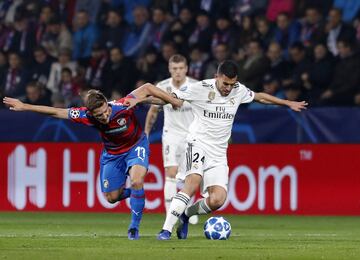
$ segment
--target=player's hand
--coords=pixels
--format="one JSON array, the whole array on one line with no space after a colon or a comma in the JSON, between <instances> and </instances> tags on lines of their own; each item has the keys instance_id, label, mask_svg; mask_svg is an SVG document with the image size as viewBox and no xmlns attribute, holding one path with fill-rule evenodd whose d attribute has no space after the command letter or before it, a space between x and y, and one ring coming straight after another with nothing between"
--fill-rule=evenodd
<instances>
[{"instance_id":1,"label":"player's hand","mask_svg":"<svg viewBox=\"0 0 360 260\"><path fill-rule=\"evenodd\" d=\"M6 97L3 98L3 103L7 105L8 105L10 110L19 111L25 111L25 104L19 100L17 99Z\"/></svg>"},{"instance_id":2,"label":"player's hand","mask_svg":"<svg viewBox=\"0 0 360 260\"><path fill-rule=\"evenodd\" d=\"M173 109L177 109L181 107L182 106L184 101L180 99L176 98L175 97L171 104L172 105Z\"/></svg>"},{"instance_id":3,"label":"player's hand","mask_svg":"<svg viewBox=\"0 0 360 260\"><path fill-rule=\"evenodd\" d=\"M290 101L289 106L289 108L297 112L302 112L300 111L304 110L308 108L306 107L308 104L308 103L304 101L298 102L294 101Z\"/></svg>"},{"instance_id":4,"label":"player's hand","mask_svg":"<svg viewBox=\"0 0 360 260\"><path fill-rule=\"evenodd\" d=\"M136 106L140 101L139 99L135 98L126 98L124 102L124 105L128 107L127 108L128 110Z\"/></svg>"}]
</instances>

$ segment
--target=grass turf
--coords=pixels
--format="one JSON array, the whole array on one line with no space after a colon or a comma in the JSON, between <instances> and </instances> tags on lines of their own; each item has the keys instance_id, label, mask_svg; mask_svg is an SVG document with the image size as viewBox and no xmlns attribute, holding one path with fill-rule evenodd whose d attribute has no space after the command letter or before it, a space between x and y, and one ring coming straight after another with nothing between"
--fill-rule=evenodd
<instances>
[{"instance_id":1,"label":"grass turf","mask_svg":"<svg viewBox=\"0 0 360 260\"><path fill-rule=\"evenodd\" d=\"M14 213L0 212L0 259L148 259L276 259L360 259L360 217L314 217L292 216L226 216L232 226L232 235L228 241L212 241L205 239L201 230L206 217L200 218L200 224L190 227L190 234L188 240L178 240L175 235L171 241L157 241L155 237L162 225L164 215L145 214L141 229L141 239L137 241L128 241L126 234L129 218L129 214L99 213L46 213L20 212Z\"/></svg>"}]
</instances>

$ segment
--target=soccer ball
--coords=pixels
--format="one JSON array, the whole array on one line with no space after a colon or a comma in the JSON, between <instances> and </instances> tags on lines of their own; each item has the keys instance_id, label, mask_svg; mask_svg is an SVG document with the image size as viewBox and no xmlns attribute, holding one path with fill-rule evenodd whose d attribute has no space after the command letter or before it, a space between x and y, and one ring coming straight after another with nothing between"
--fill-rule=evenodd
<instances>
[{"instance_id":1,"label":"soccer ball","mask_svg":"<svg viewBox=\"0 0 360 260\"><path fill-rule=\"evenodd\" d=\"M227 220L220 216L215 216L217 217L212 217L207 220L204 225L204 232L205 236L207 239L216 240L225 240L229 239L231 232L231 226L229 222Z\"/></svg>"}]
</instances>

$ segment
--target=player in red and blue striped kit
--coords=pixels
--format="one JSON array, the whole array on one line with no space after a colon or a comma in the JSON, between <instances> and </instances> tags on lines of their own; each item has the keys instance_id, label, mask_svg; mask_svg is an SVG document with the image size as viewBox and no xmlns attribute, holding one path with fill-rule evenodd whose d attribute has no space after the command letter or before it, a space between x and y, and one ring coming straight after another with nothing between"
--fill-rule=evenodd
<instances>
[{"instance_id":1,"label":"player in red and blue striped kit","mask_svg":"<svg viewBox=\"0 0 360 260\"><path fill-rule=\"evenodd\" d=\"M149 157L149 143L136 117L134 112L136 108L131 105L137 100L143 99L149 96L156 97L176 107L180 107L182 102L156 87L148 83L135 90L125 98L116 101L108 102L105 97L100 91L94 90L90 90L85 99L85 107L65 109L43 106L37 106L24 103L17 99L5 97L3 101L5 104L9 105L11 110L20 111L31 111L40 113L63 119L70 119L75 122L81 123L95 128L100 132L104 146L100 161L100 183L102 191L109 202L113 203L130 197L131 215L131 222L128 231L128 238L136 241L139 237L139 227L145 202L145 196L143 186L144 178L148 168ZM125 187L126 177L130 175L131 185L130 189Z\"/></svg>"}]
</instances>

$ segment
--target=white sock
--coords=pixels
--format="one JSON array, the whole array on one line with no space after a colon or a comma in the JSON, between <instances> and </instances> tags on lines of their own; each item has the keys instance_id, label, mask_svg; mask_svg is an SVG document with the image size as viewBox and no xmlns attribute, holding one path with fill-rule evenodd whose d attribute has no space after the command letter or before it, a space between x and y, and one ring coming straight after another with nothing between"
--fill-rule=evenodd
<instances>
[{"instance_id":1,"label":"white sock","mask_svg":"<svg viewBox=\"0 0 360 260\"><path fill-rule=\"evenodd\" d=\"M208 205L207 206L206 198L203 199L198 201L186 209L185 214L189 217L193 216L194 215L203 215L208 214L212 211Z\"/></svg>"},{"instance_id":2,"label":"white sock","mask_svg":"<svg viewBox=\"0 0 360 260\"><path fill-rule=\"evenodd\" d=\"M170 204L174 196L176 195L177 191L177 182L175 178L166 177L165 179L164 192L164 197L166 213L167 212L170 206Z\"/></svg>"},{"instance_id":3,"label":"white sock","mask_svg":"<svg viewBox=\"0 0 360 260\"><path fill-rule=\"evenodd\" d=\"M177 221L180 216L185 210L189 202L190 198L187 194L182 192L178 192L174 197L170 205L169 210L166 215L166 219L164 224L163 226L163 230L168 230L166 231L172 232L172 230Z\"/></svg>"}]
</instances>

